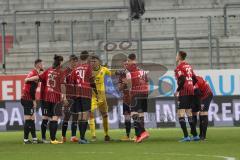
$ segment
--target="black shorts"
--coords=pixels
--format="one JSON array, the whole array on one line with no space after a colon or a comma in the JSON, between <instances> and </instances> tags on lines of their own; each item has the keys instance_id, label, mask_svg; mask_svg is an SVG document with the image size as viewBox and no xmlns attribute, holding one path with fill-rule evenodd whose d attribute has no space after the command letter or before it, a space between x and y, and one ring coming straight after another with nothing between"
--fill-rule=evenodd
<instances>
[{"instance_id":1,"label":"black shorts","mask_svg":"<svg viewBox=\"0 0 240 160\"><path fill-rule=\"evenodd\" d=\"M55 103L49 102L45 102L45 106L47 110L46 109L47 113L46 115L49 117L58 116L58 117L62 116L62 107L63 107L62 103Z\"/></svg>"},{"instance_id":2,"label":"black shorts","mask_svg":"<svg viewBox=\"0 0 240 160\"><path fill-rule=\"evenodd\" d=\"M192 108L194 96L181 96L179 97L178 98L178 108L176 109L191 109Z\"/></svg>"},{"instance_id":3,"label":"black shorts","mask_svg":"<svg viewBox=\"0 0 240 160\"><path fill-rule=\"evenodd\" d=\"M24 115L32 116L34 113L34 108L33 107L34 105L32 100L27 100L21 99L21 103L24 109Z\"/></svg>"},{"instance_id":4,"label":"black shorts","mask_svg":"<svg viewBox=\"0 0 240 160\"><path fill-rule=\"evenodd\" d=\"M201 100L199 96L193 96L193 100L192 103L193 101L192 106L192 112L199 112L201 108Z\"/></svg>"},{"instance_id":5,"label":"black shorts","mask_svg":"<svg viewBox=\"0 0 240 160\"><path fill-rule=\"evenodd\" d=\"M63 110L65 120L66 119L70 119L71 115L77 115L78 113L78 112L77 108L75 104L75 100L73 99L68 99L68 106L65 106Z\"/></svg>"},{"instance_id":6,"label":"black shorts","mask_svg":"<svg viewBox=\"0 0 240 160\"><path fill-rule=\"evenodd\" d=\"M78 112L77 105L75 105L75 103L76 99L69 99L68 101L70 113L73 114L79 113Z\"/></svg>"},{"instance_id":7,"label":"black shorts","mask_svg":"<svg viewBox=\"0 0 240 160\"><path fill-rule=\"evenodd\" d=\"M46 106L46 102L44 100L40 100L41 112L42 110L42 116L48 116L48 107Z\"/></svg>"},{"instance_id":8,"label":"black shorts","mask_svg":"<svg viewBox=\"0 0 240 160\"><path fill-rule=\"evenodd\" d=\"M78 97L74 102L74 109L77 113L82 112L86 112L91 110L91 99L89 98L82 97Z\"/></svg>"},{"instance_id":9,"label":"black shorts","mask_svg":"<svg viewBox=\"0 0 240 160\"><path fill-rule=\"evenodd\" d=\"M127 115L131 113L131 110L129 105L125 103L123 103L123 115Z\"/></svg>"},{"instance_id":10,"label":"black shorts","mask_svg":"<svg viewBox=\"0 0 240 160\"><path fill-rule=\"evenodd\" d=\"M131 106L131 112L136 112L140 113L143 112L147 112L148 104L148 96L146 95L136 95L132 97L131 102L130 108Z\"/></svg>"},{"instance_id":11,"label":"black shorts","mask_svg":"<svg viewBox=\"0 0 240 160\"><path fill-rule=\"evenodd\" d=\"M200 110L200 111L205 112L207 112L209 109L211 102L213 98L213 95L209 95L209 96L202 100L201 105L202 106Z\"/></svg>"}]
</instances>

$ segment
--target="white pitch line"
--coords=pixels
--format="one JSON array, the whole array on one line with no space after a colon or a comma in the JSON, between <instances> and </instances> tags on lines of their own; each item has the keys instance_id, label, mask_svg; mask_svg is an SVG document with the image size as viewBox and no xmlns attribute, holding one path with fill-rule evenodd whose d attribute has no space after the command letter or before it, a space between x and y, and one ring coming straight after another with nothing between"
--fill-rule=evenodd
<instances>
[{"instance_id":1,"label":"white pitch line","mask_svg":"<svg viewBox=\"0 0 240 160\"><path fill-rule=\"evenodd\" d=\"M160 155L177 156L192 156L201 157L205 157L220 158L226 160L236 160L236 158L235 157L231 157L218 155L207 155L195 154L197 155L192 154L188 154L174 153L155 153L147 152L142 154L147 155ZM114 154L114 152L72 152L72 154ZM39 153L41 152L19 152L17 153L24 154ZM12 152L1 152L0 150L0 153L5 154L12 154ZM65 152L53 152L56 154L65 154Z\"/></svg>"},{"instance_id":2,"label":"white pitch line","mask_svg":"<svg viewBox=\"0 0 240 160\"><path fill-rule=\"evenodd\" d=\"M226 160L236 160L236 158L235 157L231 157L218 155L207 155L195 154L197 155L191 154L182 154L178 153L180 154L176 153L145 153L143 154L150 155L161 155L165 154L163 155L176 156L192 156L203 157L207 157L220 158Z\"/></svg>"}]
</instances>

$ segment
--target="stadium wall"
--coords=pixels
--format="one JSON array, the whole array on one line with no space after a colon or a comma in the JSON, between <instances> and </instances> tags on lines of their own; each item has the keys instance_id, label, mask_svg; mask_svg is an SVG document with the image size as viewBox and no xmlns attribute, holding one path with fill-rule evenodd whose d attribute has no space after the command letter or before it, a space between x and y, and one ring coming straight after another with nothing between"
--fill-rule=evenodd
<instances>
[{"instance_id":1,"label":"stadium wall","mask_svg":"<svg viewBox=\"0 0 240 160\"><path fill-rule=\"evenodd\" d=\"M200 70L196 71L197 74L203 76L207 80L213 91L214 97L209 110L209 120L211 126L240 126L240 69L232 69L230 70ZM156 90L158 96L149 98L149 112L147 113L145 122L147 128L179 127L176 116L176 104L173 94L176 88L176 82L172 71L169 71L159 78L159 81L150 85L158 86ZM15 130L23 129L23 109L20 102L21 95L21 91L24 81L25 75L19 75L3 76L0 76L0 124L0 131ZM110 127L115 129L124 127L124 118L122 115L122 103L120 99L117 104L110 106L110 114L109 118L110 122ZM37 129L40 129L41 119L41 110L37 108L36 119L36 125ZM102 129L101 122L101 118L97 115L96 118L97 127ZM171 85L165 91L162 86L165 81ZM107 86L106 89L112 88L111 86Z\"/></svg>"}]
</instances>

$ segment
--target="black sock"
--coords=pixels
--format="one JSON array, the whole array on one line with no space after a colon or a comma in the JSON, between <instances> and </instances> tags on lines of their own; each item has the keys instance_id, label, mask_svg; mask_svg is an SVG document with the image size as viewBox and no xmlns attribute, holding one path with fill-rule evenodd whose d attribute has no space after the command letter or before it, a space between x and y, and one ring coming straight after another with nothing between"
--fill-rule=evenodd
<instances>
[{"instance_id":1,"label":"black sock","mask_svg":"<svg viewBox=\"0 0 240 160\"><path fill-rule=\"evenodd\" d=\"M197 115L193 115L192 117L192 121L196 128L197 124ZM193 136L193 131L191 129L191 133Z\"/></svg>"},{"instance_id":2,"label":"black sock","mask_svg":"<svg viewBox=\"0 0 240 160\"><path fill-rule=\"evenodd\" d=\"M207 115L203 115L202 117L201 115L201 122L200 122L202 125L202 138L204 138L205 140L208 126L208 116Z\"/></svg>"},{"instance_id":3,"label":"black sock","mask_svg":"<svg viewBox=\"0 0 240 160\"><path fill-rule=\"evenodd\" d=\"M199 120L200 124L199 122L199 128L200 132L199 137L202 138L203 136L203 129L202 120L203 120L202 116L199 116Z\"/></svg>"},{"instance_id":4,"label":"black sock","mask_svg":"<svg viewBox=\"0 0 240 160\"><path fill-rule=\"evenodd\" d=\"M49 122L49 126L50 138L51 140L55 140L53 135L54 129L53 125L53 121L51 121Z\"/></svg>"},{"instance_id":5,"label":"black sock","mask_svg":"<svg viewBox=\"0 0 240 160\"><path fill-rule=\"evenodd\" d=\"M86 120L84 121L83 130L83 135L85 139L85 134L87 130L88 125L88 121Z\"/></svg>"},{"instance_id":6,"label":"black sock","mask_svg":"<svg viewBox=\"0 0 240 160\"><path fill-rule=\"evenodd\" d=\"M191 129L191 133L193 136L197 136L196 126L194 122L192 117L188 117L188 121Z\"/></svg>"},{"instance_id":7,"label":"black sock","mask_svg":"<svg viewBox=\"0 0 240 160\"><path fill-rule=\"evenodd\" d=\"M144 117L139 117L140 130L140 134L144 132L145 130Z\"/></svg>"},{"instance_id":8,"label":"black sock","mask_svg":"<svg viewBox=\"0 0 240 160\"><path fill-rule=\"evenodd\" d=\"M54 121L54 137L56 140L56 135L58 127L58 122L56 121Z\"/></svg>"},{"instance_id":9,"label":"black sock","mask_svg":"<svg viewBox=\"0 0 240 160\"><path fill-rule=\"evenodd\" d=\"M46 137L46 133L48 121L47 119L43 119L42 121L41 128L42 139L44 139L45 141Z\"/></svg>"},{"instance_id":10,"label":"black sock","mask_svg":"<svg viewBox=\"0 0 240 160\"><path fill-rule=\"evenodd\" d=\"M195 116L192 116L193 123L194 123L196 127L197 125L197 115L193 115Z\"/></svg>"},{"instance_id":11,"label":"black sock","mask_svg":"<svg viewBox=\"0 0 240 160\"><path fill-rule=\"evenodd\" d=\"M62 136L65 137L66 137L66 133L68 128L68 121L63 121L62 126Z\"/></svg>"},{"instance_id":12,"label":"black sock","mask_svg":"<svg viewBox=\"0 0 240 160\"><path fill-rule=\"evenodd\" d=\"M79 123L80 139L85 139L85 135L87 128L88 123L87 120L80 120Z\"/></svg>"},{"instance_id":13,"label":"black sock","mask_svg":"<svg viewBox=\"0 0 240 160\"><path fill-rule=\"evenodd\" d=\"M52 141L56 140L56 136L57 128L58 126L57 121L50 121L50 127L49 125L50 131L50 137Z\"/></svg>"},{"instance_id":14,"label":"black sock","mask_svg":"<svg viewBox=\"0 0 240 160\"><path fill-rule=\"evenodd\" d=\"M36 121L32 120L30 122L30 126L31 126L30 130L32 137L32 138L36 138L37 136L36 135L35 122Z\"/></svg>"},{"instance_id":15,"label":"black sock","mask_svg":"<svg viewBox=\"0 0 240 160\"><path fill-rule=\"evenodd\" d=\"M128 137L130 136L131 128L131 121L127 120L125 120L125 125L127 138Z\"/></svg>"},{"instance_id":16,"label":"black sock","mask_svg":"<svg viewBox=\"0 0 240 160\"><path fill-rule=\"evenodd\" d=\"M141 127L140 129L141 124L140 126L139 116L137 115L133 115L132 117L134 122L135 134L137 137L140 136L141 132Z\"/></svg>"},{"instance_id":17,"label":"black sock","mask_svg":"<svg viewBox=\"0 0 240 160\"><path fill-rule=\"evenodd\" d=\"M184 136L184 137L188 137L188 133L186 125L185 118L184 117L180 117L179 120L180 125L182 129Z\"/></svg>"},{"instance_id":18,"label":"black sock","mask_svg":"<svg viewBox=\"0 0 240 160\"><path fill-rule=\"evenodd\" d=\"M139 135L139 128L138 130L137 125L135 121L134 123L135 135L136 136L138 137Z\"/></svg>"},{"instance_id":19,"label":"black sock","mask_svg":"<svg viewBox=\"0 0 240 160\"><path fill-rule=\"evenodd\" d=\"M71 125L72 138L74 136L76 136L77 124L77 122L73 121Z\"/></svg>"},{"instance_id":20,"label":"black sock","mask_svg":"<svg viewBox=\"0 0 240 160\"><path fill-rule=\"evenodd\" d=\"M29 128L31 121L32 120L25 120L24 127L24 139L28 139L29 138L29 134L30 130L29 131L30 126Z\"/></svg>"}]
</instances>

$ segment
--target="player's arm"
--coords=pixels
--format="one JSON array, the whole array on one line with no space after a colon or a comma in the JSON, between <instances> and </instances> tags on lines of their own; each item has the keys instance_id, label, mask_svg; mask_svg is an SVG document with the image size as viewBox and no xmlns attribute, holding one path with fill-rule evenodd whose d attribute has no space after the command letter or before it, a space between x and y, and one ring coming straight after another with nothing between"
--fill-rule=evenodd
<instances>
[{"instance_id":1,"label":"player's arm","mask_svg":"<svg viewBox=\"0 0 240 160\"><path fill-rule=\"evenodd\" d=\"M132 87L131 74L130 72L126 74L126 78L122 80L125 85L126 83L127 88L130 89Z\"/></svg>"},{"instance_id":2,"label":"player's arm","mask_svg":"<svg viewBox=\"0 0 240 160\"><path fill-rule=\"evenodd\" d=\"M34 77L26 78L25 79L25 83L28 82L35 81L39 80L39 76L32 76Z\"/></svg>"},{"instance_id":3,"label":"player's arm","mask_svg":"<svg viewBox=\"0 0 240 160\"><path fill-rule=\"evenodd\" d=\"M122 90L126 89L126 84L122 83L124 82L119 82L118 85L119 91L124 91Z\"/></svg>"},{"instance_id":4,"label":"player's arm","mask_svg":"<svg viewBox=\"0 0 240 160\"><path fill-rule=\"evenodd\" d=\"M90 85L93 90L94 91L96 95L98 95L97 86L96 88L95 78L92 76L90 79Z\"/></svg>"},{"instance_id":5,"label":"player's arm","mask_svg":"<svg viewBox=\"0 0 240 160\"><path fill-rule=\"evenodd\" d=\"M39 76L38 73L32 71L32 72L29 73L25 79L25 83L39 80Z\"/></svg>"},{"instance_id":6,"label":"player's arm","mask_svg":"<svg viewBox=\"0 0 240 160\"><path fill-rule=\"evenodd\" d=\"M177 70L176 72L177 82L178 86L177 91L178 92L183 89L186 78L183 74L184 73L180 70Z\"/></svg>"},{"instance_id":7,"label":"player's arm","mask_svg":"<svg viewBox=\"0 0 240 160\"><path fill-rule=\"evenodd\" d=\"M88 69L86 74L89 78L89 82L91 87L97 96L98 94L97 87L95 82L95 78L92 73L92 68L91 67L89 68Z\"/></svg>"},{"instance_id":8,"label":"player's arm","mask_svg":"<svg viewBox=\"0 0 240 160\"><path fill-rule=\"evenodd\" d=\"M35 99L33 102L33 108L36 108L37 107L37 103Z\"/></svg>"},{"instance_id":9,"label":"player's arm","mask_svg":"<svg viewBox=\"0 0 240 160\"><path fill-rule=\"evenodd\" d=\"M68 106L68 102L66 96L66 89L67 81L66 77L67 79L66 74L65 72L61 72L60 81L61 96L63 103L64 101L65 106Z\"/></svg>"},{"instance_id":10,"label":"player's arm","mask_svg":"<svg viewBox=\"0 0 240 160\"><path fill-rule=\"evenodd\" d=\"M198 82L197 77L196 75L193 71L192 80L194 86L197 82L197 80Z\"/></svg>"},{"instance_id":11,"label":"player's arm","mask_svg":"<svg viewBox=\"0 0 240 160\"><path fill-rule=\"evenodd\" d=\"M177 91L178 92L183 89L186 78L186 77L182 75L182 76L179 77L177 81L178 82L178 86Z\"/></svg>"},{"instance_id":12,"label":"player's arm","mask_svg":"<svg viewBox=\"0 0 240 160\"><path fill-rule=\"evenodd\" d=\"M65 106L67 106L68 102L66 96L66 85L65 84L61 84L61 96L63 103L64 101Z\"/></svg>"},{"instance_id":13,"label":"player's arm","mask_svg":"<svg viewBox=\"0 0 240 160\"><path fill-rule=\"evenodd\" d=\"M114 75L114 72L111 71L107 68L106 67L105 75L112 76L110 75Z\"/></svg>"},{"instance_id":14,"label":"player's arm","mask_svg":"<svg viewBox=\"0 0 240 160\"><path fill-rule=\"evenodd\" d=\"M117 76L121 74L123 74L121 73L125 70L121 69L114 69L110 68L112 69L106 69L108 70L107 73L108 71L107 75L111 76L116 75Z\"/></svg>"}]
</instances>

